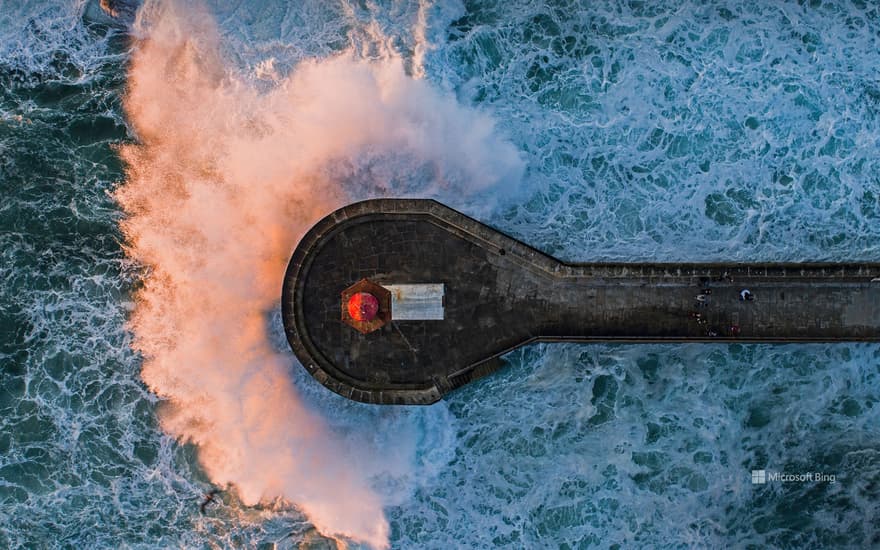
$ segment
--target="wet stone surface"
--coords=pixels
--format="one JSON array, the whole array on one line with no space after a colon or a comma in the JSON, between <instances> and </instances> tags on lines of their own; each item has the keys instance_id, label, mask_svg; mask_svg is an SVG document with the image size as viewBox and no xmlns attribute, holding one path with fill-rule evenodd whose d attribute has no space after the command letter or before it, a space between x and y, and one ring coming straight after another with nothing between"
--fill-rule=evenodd
<instances>
[{"instance_id":1,"label":"wet stone surface","mask_svg":"<svg viewBox=\"0 0 880 550\"><path fill-rule=\"evenodd\" d=\"M535 340L592 341L724 341L755 342L880 340L880 282L879 264L564 264L434 201L383 199L349 205L318 223L304 238L294 254L285 279L283 302L285 327L294 352L315 377L331 389L356 400L380 403L431 403L453 388L493 371L500 364L495 358L518 346ZM364 335L341 321L341 292L363 277L379 284L437 283L445 284L445 320L393 321ZM753 292L754 301L739 300L743 287Z\"/></svg>"}]
</instances>

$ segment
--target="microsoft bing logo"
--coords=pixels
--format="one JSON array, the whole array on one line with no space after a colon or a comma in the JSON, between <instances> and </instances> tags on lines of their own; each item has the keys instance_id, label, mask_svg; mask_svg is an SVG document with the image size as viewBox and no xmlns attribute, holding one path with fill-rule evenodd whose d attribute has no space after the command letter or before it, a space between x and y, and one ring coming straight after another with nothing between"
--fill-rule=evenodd
<instances>
[{"instance_id":1,"label":"microsoft bing logo","mask_svg":"<svg viewBox=\"0 0 880 550\"><path fill-rule=\"evenodd\" d=\"M792 482L809 483L836 483L837 475L820 472L790 473L775 471L768 472L764 469L751 471L751 484L760 485L770 482L779 482L788 483Z\"/></svg>"}]
</instances>

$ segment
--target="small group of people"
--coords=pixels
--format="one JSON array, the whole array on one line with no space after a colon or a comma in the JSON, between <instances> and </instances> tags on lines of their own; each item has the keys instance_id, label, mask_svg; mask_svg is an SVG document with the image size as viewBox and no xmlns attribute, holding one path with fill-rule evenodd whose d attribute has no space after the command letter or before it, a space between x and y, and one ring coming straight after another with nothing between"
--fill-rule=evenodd
<instances>
[{"instance_id":1,"label":"small group of people","mask_svg":"<svg viewBox=\"0 0 880 550\"><path fill-rule=\"evenodd\" d=\"M705 307L709 302L709 297L712 293L711 288L704 288L695 298L697 307ZM748 289L742 289L739 294L740 297L740 301L754 301L754 294Z\"/></svg>"},{"instance_id":2,"label":"small group of people","mask_svg":"<svg viewBox=\"0 0 880 550\"><path fill-rule=\"evenodd\" d=\"M698 312L691 312L689 316L693 318L697 321L698 325L705 327L706 335L710 337L728 336L735 337L739 335L740 331L739 325L734 324L730 325L726 331L718 325L709 325L708 321L705 316Z\"/></svg>"},{"instance_id":3,"label":"small group of people","mask_svg":"<svg viewBox=\"0 0 880 550\"><path fill-rule=\"evenodd\" d=\"M740 328L738 324L731 324L726 330L721 327L714 325L710 325L705 315L698 310L707 307L710 302L710 297L712 294L712 290L709 286L711 282L723 282L732 283L733 279L728 272L724 272L723 275L714 278L704 277L700 278L701 288L700 293L695 296L695 306L697 310L690 312L689 316L697 321L698 324L705 327L706 335L710 337L727 336L737 337L740 333ZM740 301L754 301L754 295L751 290L744 288L739 293Z\"/></svg>"},{"instance_id":4,"label":"small group of people","mask_svg":"<svg viewBox=\"0 0 880 550\"><path fill-rule=\"evenodd\" d=\"M707 307L710 301L710 296L712 292L711 288L708 287L709 283L709 280L706 276L700 279L702 287L699 294L695 296L695 307L698 309ZM698 325L703 326L708 326L708 321L704 315L698 311L693 311L688 315L697 321ZM714 328L707 328L707 334L715 332Z\"/></svg>"}]
</instances>

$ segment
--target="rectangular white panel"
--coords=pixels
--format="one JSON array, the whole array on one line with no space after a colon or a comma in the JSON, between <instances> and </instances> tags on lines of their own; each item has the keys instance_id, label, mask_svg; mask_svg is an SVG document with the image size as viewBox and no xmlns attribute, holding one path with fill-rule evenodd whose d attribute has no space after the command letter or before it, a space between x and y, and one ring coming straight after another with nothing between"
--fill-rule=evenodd
<instances>
[{"instance_id":1,"label":"rectangular white panel","mask_svg":"<svg viewBox=\"0 0 880 550\"><path fill-rule=\"evenodd\" d=\"M391 308L392 320L444 320L444 295L445 291L444 284L431 284L383 284L382 286L391 292Z\"/></svg>"}]
</instances>

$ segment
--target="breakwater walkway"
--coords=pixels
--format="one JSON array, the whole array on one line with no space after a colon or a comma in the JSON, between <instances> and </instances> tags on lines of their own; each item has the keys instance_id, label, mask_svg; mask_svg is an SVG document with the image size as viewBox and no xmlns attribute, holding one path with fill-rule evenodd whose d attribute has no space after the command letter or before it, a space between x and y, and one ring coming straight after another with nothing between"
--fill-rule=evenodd
<instances>
[{"instance_id":1,"label":"breakwater walkway","mask_svg":"<svg viewBox=\"0 0 880 550\"><path fill-rule=\"evenodd\" d=\"M282 300L283 319L290 346L307 370L325 386L346 397L367 403L430 404L447 392L499 368L501 355L523 344L539 341L612 342L803 342L880 341L880 263L743 264L739 263L610 263L566 264L437 202L418 199L378 199L351 204L322 219L304 236L294 253L285 276Z\"/></svg>"}]
</instances>

